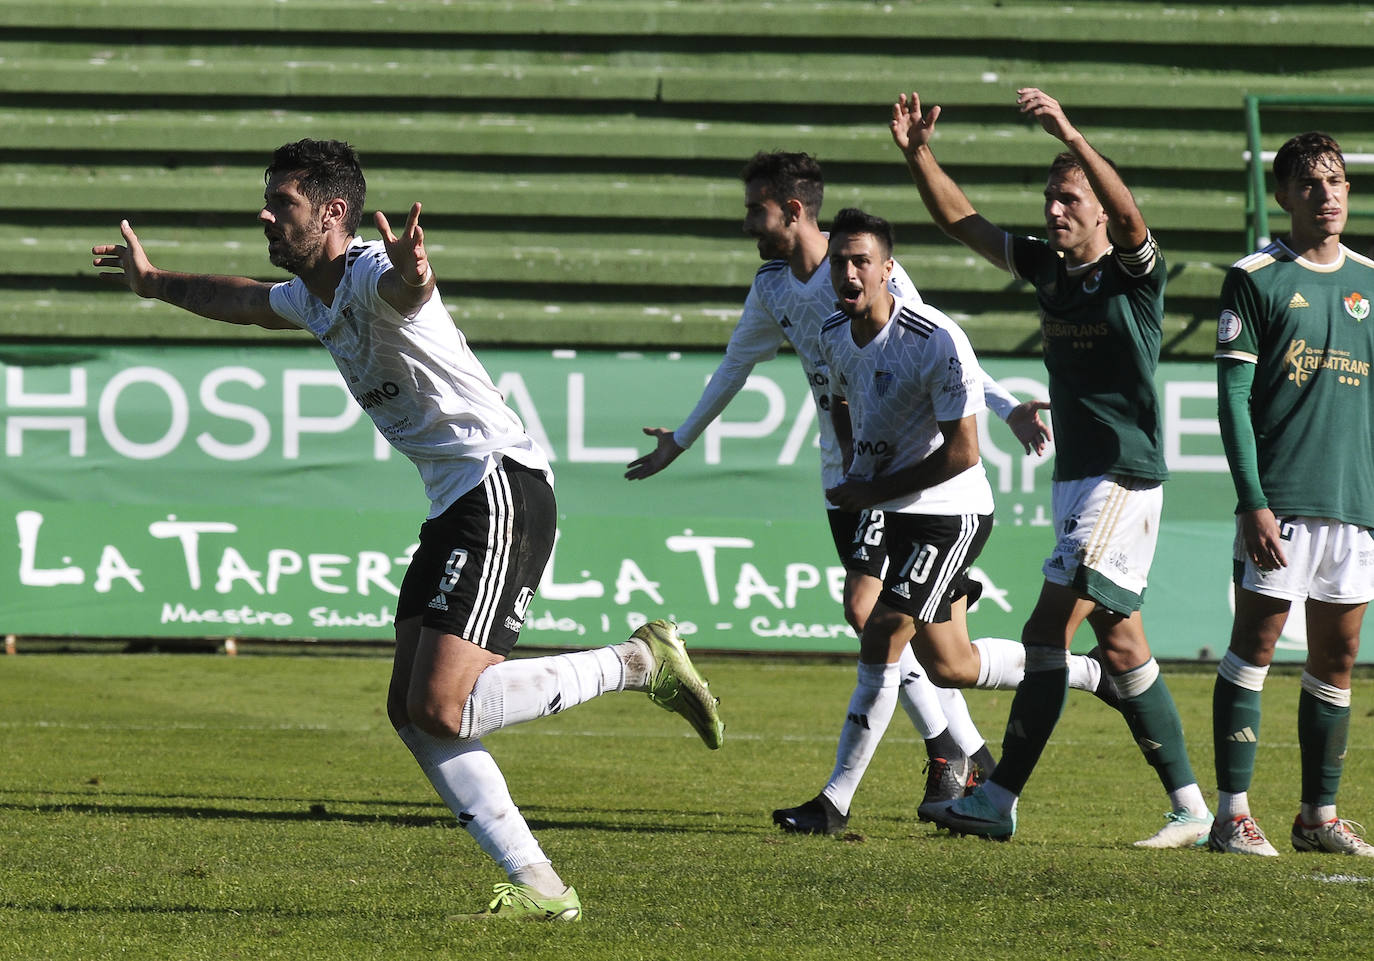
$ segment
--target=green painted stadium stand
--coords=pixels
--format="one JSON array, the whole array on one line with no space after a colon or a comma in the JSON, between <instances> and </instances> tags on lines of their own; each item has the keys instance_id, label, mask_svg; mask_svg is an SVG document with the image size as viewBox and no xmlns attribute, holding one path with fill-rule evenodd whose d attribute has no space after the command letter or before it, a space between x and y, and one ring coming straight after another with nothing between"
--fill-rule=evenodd
<instances>
[{"instance_id":1,"label":"green painted stadium stand","mask_svg":"<svg viewBox=\"0 0 1374 961\"><path fill-rule=\"evenodd\" d=\"M757 149L807 150L822 159L829 180L822 220L851 204L884 215L898 227L898 255L928 299L962 321L984 353L1033 353L1038 337L1027 291L932 228L885 128L894 94L914 88L944 108L936 152L987 217L1018 232L1039 232L1042 176L1056 143L1014 112L1014 89L1038 84L1063 101L1070 116L1122 168L1171 265L1165 352L1174 357L1209 356L1217 292L1224 267L1245 253L1245 94L1374 95L1374 10L1366 4L1023 2L709 0L391 0L5 0L0 9L0 336L12 339L238 340L284 336L206 322L100 284L90 266L89 246L115 240L120 217L133 221L155 262L170 268L276 278L255 220L265 162L275 145L304 136L347 139L359 147L369 174L369 207L397 219L418 199L442 295L475 343L716 350L728 337L758 259L740 231L742 163ZM1369 166L1374 136L1366 111L1329 105L1275 109L1263 119L1265 151L1300 129L1327 128ZM1351 218L1350 242L1366 252L1374 223L1374 197Z\"/></svg>"}]
</instances>

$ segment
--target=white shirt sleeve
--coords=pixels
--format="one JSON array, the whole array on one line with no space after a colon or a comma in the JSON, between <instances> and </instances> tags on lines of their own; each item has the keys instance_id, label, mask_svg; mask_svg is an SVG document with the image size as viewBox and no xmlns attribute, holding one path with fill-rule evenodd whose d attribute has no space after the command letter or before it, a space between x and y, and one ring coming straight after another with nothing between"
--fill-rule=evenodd
<instances>
[{"instance_id":1,"label":"white shirt sleeve","mask_svg":"<svg viewBox=\"0 0 1374 961\"><path fill-rule=\"evenodd\" d=\"M711 377L694 409L674 432L674 441L684 449L690 446L704 430L726 407L746 382L755 364L773 359L786 340L779 325L764 306L755 288L751 287L738 323L727 346L724 357Z\"/></svg>"},{"instance_id":2,"label":"white shirt sleeve","mask_svg":"<svg viewBox=\"0 0 1374 961\"><path fill-rule=\"evenodd\" d=\"M930 374L937 380L931 384L934 417L940 422L956 420L972 415L985 408L984 383L986 376L978 362L966 337L958 327L937 330L931 337L939 339L940 348L932 352L932 359L938 361L938 367L932 368Z\"/></svg>"},{"instance_id":3,"label":"white shirt sleeve","mask_svg":"<svg viewBox=\"0 0 1374 961\"><path fill-rule=\"evenodd\" d=\"M991 375L983 371L983 387L984 397L987 408L991 410L1001 419L1005 422L1012 411L1019 403L1015 396L1006 391Z\"/></svg>"},{"instance_id":4,"label":"white shirt sleeve","mask_svg":"<svg viewBox=\"0 0 1374 961\"><path fill-rule=\"evenodd\" d=\"M276 283L271 287L269 295L269 303L272 310L291 323L302 328L306 328L306 320L298 302L298 298L303 287L303 282L296 278L289 282Z\"/></svg>"}]
</instances>

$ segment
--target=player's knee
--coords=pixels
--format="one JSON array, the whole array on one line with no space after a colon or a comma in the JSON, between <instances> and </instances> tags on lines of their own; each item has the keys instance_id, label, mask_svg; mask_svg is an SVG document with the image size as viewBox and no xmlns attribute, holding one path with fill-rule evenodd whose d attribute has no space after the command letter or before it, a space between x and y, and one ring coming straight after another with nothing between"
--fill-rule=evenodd
<instances>
[{"instance_id":1,"label":"player's knee","mask_svg":"<svg viewBox=\"0 0 1374 961\"><path fill-rule=\"evenodd\" d=\"M844 612L845 620L857 636L862 634L867 621L867 614L856 609L846 605Z\"/></svg>"},{"instance_id":2,"label":"player's knee","mask_svg":"<svg viewBox=\"0 0 1374 961\"><path fill-rule=\"evenodd\" d=\"M410 722L404 697L399 697L393 693L388 695L386 706L387 715L394 729L399 730Z\"/></svg>"},{"instance_id":3,"label":"player's knee","mask_svg":"<svg viewBox=\"0 0 1374 961\"><path fill-rule=\"evenodd\" d=\"M966 663L955 663L943 662L933 665L929 672L929 677L933 684L942 688L966 688L976 685L978 678L978 671L976 662L971 661Z\"/></svg>"},{"instance_id":4,"label":"player's knee","mask_svg":"<svg viewBox=\"0 0 1374 961\"><path fill-rule=\"evenodd\" d=\"M462 737L463 705L450 703L436 698L421 696L408 699L406 707L406 713L409 722L428 734L437 738L452 739Z\"/></svg>"}]
</instances>

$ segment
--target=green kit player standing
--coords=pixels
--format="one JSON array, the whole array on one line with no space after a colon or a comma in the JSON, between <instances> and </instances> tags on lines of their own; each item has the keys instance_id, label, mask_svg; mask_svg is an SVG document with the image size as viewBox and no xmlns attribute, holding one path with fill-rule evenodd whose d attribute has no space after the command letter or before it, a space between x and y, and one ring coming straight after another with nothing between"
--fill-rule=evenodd
<instances>
[{"instance_id":1,"label":"green kit player standing","mask_svg":"<svg viewBox=\"0 0 1374 961\"><path fill-rule=\"evenodd\" d=\"M1306 601L1307 655L1299 702L1298 735L1301 759L1301 808L1292 826L1291 843L1297 851L1326 851L1374 858L1374 849L1337 815L1335 802L1345 756L1351 707L1351 671L1358 653L1361 623L1374 589L1374 399L1370 381L1374 352L1374 262L1341 245L1350 188L1340 147L1328 135L1312 132L1288 140L1275 156L1276 199L1291 218L1290 234L1235 264L1224 279L1217 337L1219 416L1223 440L1238 498L1234 569L1236 604L1229 649L1219 665L1212 706L1219 809L1208 840L1213 851L1277 856L1251 814L1247 795L1256 756L1262 686L1292 603Z\"/></svg>"},{"instance_id":2,"label":"green kit player standing","mask_svg":"<svg viewBox=\"0 0 1374 961\"><path fill-rule=\"evenodd\" d=\"M932 807L932 820L954 832L1006 839L1015 832L1017 801L1057 723L1066 701L1070 644L1085 621L1095 633L1132 735L1164 785L1171 807L1162 830L1136 844L1161 849L1201 844L1212 820L1189 763L1179 715L1146 640L1140 608L1157 537L1165 470L1161 416L1153 380L1161 342L1165 264L1138 208L1116 169L1070 124L1058 102L1034 87L1017 90L1017 106L1067 148L1052 161L1044 191L1047 240L1015 237L983 218L936 160L929 145L941 108L923 115L915 93L894 103L891 128L926 207L939 227L990 262L1033 285L1040 310L1042 338L1057 439L1052 502L1057 542L1043 566L1043 589L1023 630L1025 675L1012 702L1002 758L987 782L966 797Z\"/></svg>"}]
</instances>

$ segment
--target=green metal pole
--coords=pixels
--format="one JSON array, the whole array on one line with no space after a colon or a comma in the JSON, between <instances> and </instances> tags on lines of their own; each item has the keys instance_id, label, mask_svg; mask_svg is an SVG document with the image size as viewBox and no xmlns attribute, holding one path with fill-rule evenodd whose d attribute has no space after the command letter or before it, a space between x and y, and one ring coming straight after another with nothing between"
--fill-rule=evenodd
<instances>
[{"instance_id":1,"label":"green metal pole","mask_svg":"<svg viewBox=\"0 0 1374 961\"><path fill-rule=\"evenodd\" d=\"M1259 115L1259 96L1247 94L1244 99L1249 153L1247 191L1247 240L1250 252L1259 248L1263 237L1263 244L1269 241L1267 203L1264 186L1264 167L1261 155L1260 120Z\"/></svg>"}]
</instances>

